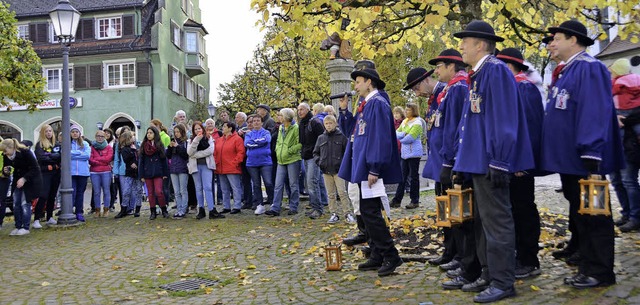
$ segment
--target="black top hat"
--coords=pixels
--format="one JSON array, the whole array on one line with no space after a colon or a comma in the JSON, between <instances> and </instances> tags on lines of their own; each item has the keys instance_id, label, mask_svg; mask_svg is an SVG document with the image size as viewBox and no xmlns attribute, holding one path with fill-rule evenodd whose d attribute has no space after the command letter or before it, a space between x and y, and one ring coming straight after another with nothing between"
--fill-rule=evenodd
<instances>
[{"instance_id":1,"label":"black top hat","mask_svg":"<svg viewBox=\"0 0 640 305\"><path fill-rule=\"evenodd\" d=\"M468 24L464 30L460 32L454 33L454 37L459 38L472 37L484 39L492 41L500 42L504 41L504 38L495 35L493 27L486 22L481 20L474 20Z\"/></svg>"},{"instance_id":2,"label":"black top hat","mask_svg":"<svg viewBox=\"0 0 640 305\"><path fill-rule=\"evenodd\" d=\"M354 71L359 70L366 68L371 69L376 69L375 63L373 61L369 60L360 60L356 62L354 66Z\"/></svg>"},{"instance_id":3,"label":"black top hat","mask_svg":"<svg viewBox=\"0 0 640 305\"><path fill-rule=\"evenodd\" d=\"M268 112L270 112L271 109L268 105L264 104L260 104L255 108L261 108L267 111Z\"/></svg>"},{"instance_id":4,"label":"black top hat","mask_svg":"<svg viewBox=\"0 0 640 305\"><path fill-rule=\"evenodd\" d=\"M402 89L404 90L408 90L410 89L423 80L433 74L434 70L427 71L426 69L420 67L418 68L411 69L407 76L407 85Z\"/></svg>"},{"instance_id":5,"label":"black top hat","mask_svg":"<svg viewBox=\"0 0 640 305\"><path fill-rule=\"evenodd\" d=\"M503 50L495 57L507 63L511 63L517 67L522 71L527 71L529 68L524 62L523 56L521 52L517 49L513 48L507 48Z\"/></svg>"},{"instance_id":6,"label":"black top hat","mask_svg":"<svg viewBox=\"0 0 640 305\"><path fill-rule=\"evenodd\" d=\"M577 40L581 42L585 46L589 46L594 44L594 40L587 36L587 29L583 24L578 21L574 20L564 21L559 27L551 27L547 29L551 34L555 34L559 32L573 36L576 36Z\"/></svg>"},{"instance_id":7,"label":"black top hat","mask_svg":"<svg viewBox=\"0 0 640 305\"><path fill-rule=\"evenodd\" d=\"M543 43L548 45L553 39L553 35L547 35L549 36L545 36L541 41Z\"/></svg>"},{"instance_id":8,"label":"black top hat","mask_svg":"<svg viewBox=\"0 0 640 305\"><path fill-rule=\"evenodd\" d=\"M379 75L375 69L365 68L351 72L351 78L354 80L359 76L369 79L376 83L377 90L378 89L383 90L386 86L385 82L380 79Z\"/></svg>"},{"instance_id":9,"label":"black top hat","mask_svg":"<svg viewBox=\"0 0 640 305\"><path fill-rule=\"evenodd\" d=\"M454 63L458 63L464 65L466 65L463 61L461 54L456 50L454 49L447 49L443 51L435 58L428 61L429 65L436 65L437 62Z\"/></svg>"}]
</instances>

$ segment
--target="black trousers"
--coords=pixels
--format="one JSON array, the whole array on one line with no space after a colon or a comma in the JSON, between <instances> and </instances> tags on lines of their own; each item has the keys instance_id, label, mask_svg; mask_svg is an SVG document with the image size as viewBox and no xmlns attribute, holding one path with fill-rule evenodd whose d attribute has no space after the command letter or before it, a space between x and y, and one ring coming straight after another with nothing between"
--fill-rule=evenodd
<instances>
[{"instance_id":1,"label":"black trousers","mask_svg":"<svg viewBox=\"0 0 640 305\"><path fill-rule=\"evenodd\" d=\"M55 200L60 182L61 176L61 171L51 171L49 172L42 172L42 186L40 195L35 210L34 220L39 220L44 216L45 206L47 215L46 220L48 221L53 215Z\"/></svg>"},{"instance_id":2,"label":"black trousers","mask_svg":"<svg viewBox=\"0 0 640 305\"><path fill-rule=\"evenodd\" d=\"M562 185L565 196L570 202L570 207L575 206L576 212L574 216L575 229L577 230L579 238L579 250L582 258L580 262L579 273L595 278L602 282L609 283L616 283L615 275L613 271L614 259L614 226L612 216L597 215L597 216L578 214L577 211L579 207L580 197L579 181L582 177L578 176L561 174Z\"/></svg>"},{"instance_id":3,"label":"black trousers","mask_svg":"<svg viewBox=\"0 0 640 305\"><path fill-rule=\"evenodd\" d=\"M541 267L537 256L539 249L538 245L540 234L540 218L535 200L534 188L535 180L533 176L524 176L520 177L512 177L510 184L510 198L512 207L515 230L516 261L524 266L528 266Z\"/></svg>"},{"instance_id":4,"label":"black trousers","mask_svg":"<svg viewBox=\"0 0 640 305\"><path fill-rule=\"evenodd\" d=\"M489 180L484 175L472 174L474 190L474 225L476 240L477 254L481 265L487 268L491 286L503 290L513 287L515 280L515 231L508 187L500 188L495 188Z\"/></svg>"},{"instance_id":5,"label":"black trousers","mask_svg":"<svg viewBox=\"0 0 640 305\"><path fill-rule=\"evenodd\" d=\"M399 255L397 250L394 246L394 242L389 230L383 217L381 211L383 207L380 197L364 199L362 197L361 185L358 184L360 191L360 212L365 225L365 230L369 237L368 243L372 251L370 258L372 260L381 262L387 260L397 258Z\"/></svg>"},{"instance_id":6,"label":"black trousers","mask_svg":"<svg viewBox=\"0 0 640 305\"><path fill-rule=\"evenodd\" d=\"M393 201L397 202L401 202L404 196L405 192L405 184L408 177L410 177L409 181L410 185L410 197L411 203L419 203L419 169L420 158L409 158L407 159L401 159L402 173L402 180L398 185L396 191Z\"/></svg>"},{"instance_id":7,"label":"black trousers","mask_svg":"<svg viewBox=\"0 0 640 305\"><path fill-rule=\"evenodd\" d=\"M564 198L569 202L569 221L568 228L571 233L571 238L567 247L571 252L575 252L579 251L580 233L577 228L576 222L577 212L579 208L580 198L580 190L578 181L583 177L571 175L564 175L560 174Z\"/></svg>"},{"instance_id":8,"label":"black trousers","mask_svg":"<svg viewBox=\"0 0 640 305\"><path fill-rule=\"evenodd\" d=\"M458 254L458 250L456 247L457 243L455 242L455 238L453 234L452 228L443 227L443 232L444 238L443 242L444 250L442 256L449 260L454 259L459 260L463 259ZM444 185L439 182L435 182L435 195L440 196L445 194L445 190L451 187L450 185Z\"/></svg>"},{"instance_id":9,"label":"black trousers","mask_svg":"<svg viewBox=\"0 0 640 305\"><path fill-rule=\"evenodd\" d=\"M482 270L480 262L476 252L477 252L475 236L474 221L470 220L454 226L451 229L455 245L456 253L455 258L461 262L463 273L461 274L467 281L475 281L480 275ZM463 183L463 190L472 186L471 181Z\"/></svg>"}]
</instances>

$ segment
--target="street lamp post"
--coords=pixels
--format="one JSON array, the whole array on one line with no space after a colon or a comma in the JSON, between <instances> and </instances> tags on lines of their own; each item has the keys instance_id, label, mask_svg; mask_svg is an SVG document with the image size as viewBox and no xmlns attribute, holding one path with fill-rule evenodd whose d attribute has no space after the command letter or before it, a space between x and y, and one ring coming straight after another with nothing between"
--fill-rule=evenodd
<instances>
[{"instance_id":1,"label":"street lamp post","mask_svg":"<svg viewBox=\"0 0 640 305\"><path fill-rule=\"evenodd\" d=\"M58 219L58 225L71 225L77 223L77 219L72 210L72 194L73 190L72 185L70 167L70 148L71 144L70 135L70 114L69 91L69 57L69 53L70 45L76 33L80 17L80 13L70 4L68 0L59 0L57 5L49 14L56 35L62 45L63 64L62 71L62 98L60 102L62 110L62 136L61 169L61 185L60 189L61 197L61 206L62 212Z\"/></svg>"},{"instance_id":2,"label":"street lamp post","mask_svg":"<svg viewBox=\"0 0 640 305\"><path fill-rule=\"evenodd\" d=\"M215 117L217 107L212 104L214 103L210 103L207 107L207 110L210 117L213 118Z\"/></svg>"}]
</instances>

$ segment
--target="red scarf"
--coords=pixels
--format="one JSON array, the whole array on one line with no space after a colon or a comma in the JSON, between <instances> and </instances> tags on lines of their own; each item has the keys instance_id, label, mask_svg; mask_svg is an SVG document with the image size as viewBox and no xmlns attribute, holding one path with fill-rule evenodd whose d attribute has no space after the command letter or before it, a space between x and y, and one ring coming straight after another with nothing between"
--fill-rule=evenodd
<instances>
[{"instance_id":1,"label":"red scarf","mask_svg":"<svg viewBox=\"0 0 640 305\"><path fill-rule=\"evenodd\" d=\"M451 86L456 83L463 80L467 82L467 84L470 84L469 79L469 77L466 72L462 70L462 71L457 72L454 76L447 84L444 89L440 92L436 100L439 106L444 97L445 97L447 92L450 87Z\"/></svg>"},{"instance_id":2,"label":"red scarf","mask_svg":"<svg viewBox=\"0 0 640 305\"><path fill-rule=\"evenodd\" d=\"M515 75L516 82L518 83L523 81L527 81L529 80L526 74L522 72L519 72L519 73Z\"/></svg>"},{"instance_id":3,"label":"red scarf","mask_svg":"<svg viewBox=\"0 0 640 305\"><path fill-rule=\"evenodd\" d=\"M554 69L552 73L552 77L551 86L553 86L558 79L563 69L566 65L567 64L558 64Z\"/></svg>"},{"instance_id":4,"label":"red scarf","mask_svg":"<svg viewBox=\"0 0 640 305\"><path fill-rule=\"evenodd\" d=\"M146 141L143 146L144 152L146 155L151 156L157 152L157 148L154 144L153 141Z\"/></svg>"},{"instance_id":5,"label":"red scarf","mask_svg":"<svg viewBox=\"0 0 640 305\"><path fill-rule=\"evenodd\" d=\"M468 73L467 82L469 85L473 82L471 82L471 78L472 76L475 72L474 70L470 70Z\"/></svg>"}]
</instances>

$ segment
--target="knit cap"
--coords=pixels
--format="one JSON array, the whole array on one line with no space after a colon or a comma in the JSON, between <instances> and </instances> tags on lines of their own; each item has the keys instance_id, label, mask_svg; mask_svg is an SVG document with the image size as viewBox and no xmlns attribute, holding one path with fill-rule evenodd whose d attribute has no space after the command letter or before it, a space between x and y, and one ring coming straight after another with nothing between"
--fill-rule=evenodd
<instances>
[{"instance_id":1,"label":"knit cap","mask_svg":"<svg viewBox=\"0 0 640 305\"><path fill-rule=\"evenodd\" d=\"M70 128L70 131L73 131L75 129L79 131L81 135L82 133L82 128L80 126L76 124L72 124Z\"/></svg>"},{"instance_id":2,"label":"knit cap","mask_svg":"<svg viewBox=\"0 0 640 305\"><path fill-rule=\"evenodd\" d=\"M629 60L630 59L622 58L617 60L609 67L611 71L619 76L626 75L630 73L631 69L631 64Z\"/></svg>"}]
</instances>

